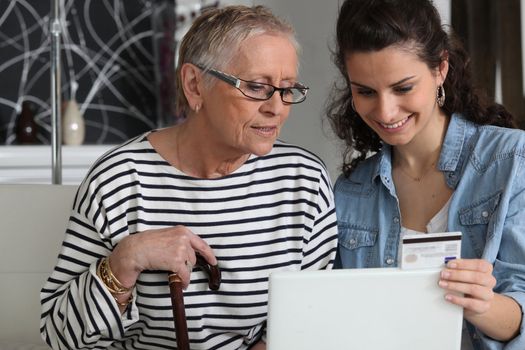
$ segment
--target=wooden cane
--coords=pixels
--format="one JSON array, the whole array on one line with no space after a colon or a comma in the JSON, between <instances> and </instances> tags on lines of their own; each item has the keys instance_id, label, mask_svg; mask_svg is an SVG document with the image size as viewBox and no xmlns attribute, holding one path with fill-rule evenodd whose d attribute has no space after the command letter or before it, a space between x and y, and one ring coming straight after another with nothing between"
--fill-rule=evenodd
<instances>
[{"instance_id":1,"label":"wooden cane","mask_svg":"<svg viewBox=\"0 0 525 350\"><path fill-rule=\"evenodd\" d=\"M177 273L171 273L168 277L169 282L172 306L175 327L177 347L178 350L189 350L189 343L184 304L183 295L182 281Z\"/></svg>"},{"instance_id":2,"label":"wooden cane","mask_svg":"<svg viewBox=\"0 0 525 350\"><path fill-rule=\"evenodd\" d=\"M177 345L177 350L189 350L189 340L187 327L183 294L182 281L177 273L170 273L168 277L174 320ZM206 261L200 254L197 254L196 266L202 269L205 273L207 275L209 288L213 290L218 290L221 282L221 274L218 265L209 265Z\"/></svg>"}]
</instances>

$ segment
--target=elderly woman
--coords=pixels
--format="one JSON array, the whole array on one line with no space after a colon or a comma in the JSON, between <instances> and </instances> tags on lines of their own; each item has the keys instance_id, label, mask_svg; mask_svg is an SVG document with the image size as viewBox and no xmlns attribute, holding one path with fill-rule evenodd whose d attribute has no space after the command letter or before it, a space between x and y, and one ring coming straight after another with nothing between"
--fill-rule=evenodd
<instances>
[{"instance_id":1,"label":"elderly woman","mask_svg":"<svg viewBox=\"0 0 525 350\"><path fill-rule=\"evenodd\" d=\"M335 212L329 177L321 161L305 150L276 140L293 104L303 102L308 88L297 81L297 47L292 28L263 7L236 6L207 11L196 20L181 44L177 76L180 109L187 117L181 124L141 135L108 153L95 163L79 189L56 267L41 292L42 311L41 330L43 338L54 349L104 348L111 349L165 349L176 347L167 271L176 272L182 280L191 349L264 349L268 275L274 270L331 269L336 249ZM194 269L197 252L212 265L218 263L222 272L222 284L218 291L210 291L202 270Z\"/></svg>"}]
</instances>

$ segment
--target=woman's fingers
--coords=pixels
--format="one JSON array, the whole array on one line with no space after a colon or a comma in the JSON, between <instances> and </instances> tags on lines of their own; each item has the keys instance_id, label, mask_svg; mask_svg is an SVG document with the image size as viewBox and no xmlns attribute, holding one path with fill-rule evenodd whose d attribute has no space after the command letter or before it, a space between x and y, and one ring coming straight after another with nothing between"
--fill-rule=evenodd
<instances>
[{"instance_id":1,"label":"woman's fingers","mask_svg":"<svg viewBox=\"0 0 525 350\"><path fill-rule=\"evenodd\" d=\"M466 313L478 314L482 314L486 312L490 309L492 300L488 301L474 298L469 296L464 296L458 295L454 293L448 293L445 295L445 299L450 302L464 308Z\"/></svg>"},{"instance_id":2,"label":"woman's fingers","mask_svg":"<svg viewBox=\"0 0 525 350\"><path fill-rule=\"evenodd\" d=\"M442 288L446 289L445 299L470 311L477 314L481 314L487 311L490 307L494 297L494 293L491 289L484 286L468 283L453 282L442 280L438 283Z\"/></svg>"},{"instance_id":3,"label":"woman's fingers","mask_svg":"<svg viewBox=\"0 0 525 350\"><path fill-rule=\"evenodd\" d=\"M472 298L478 299L484 301L490 301L494 297L494 293L492 289L485 286L469 283L453 282L442 280L439 283L440 286L446 289L451 292L456 292L456 294L462 294Z\"/></svg>"},{"instance_id":4,"label":"woman's fingers","mask_svg":"<svg viewBox=\"0 0 525 350\"><path fill-rule=\"evenodd\" d=\"M476 285L484 286L492 290L496 284L496 280L492 274L493 268L491 264L484 260L480 259L459 259L448 262L447 266L441 273L441 279L452 282L453 281L468 283Z\"/></svg>"},{"instance_id":5,"label":"woman's fingers","mask_svg":"<svg viewBox=\"0 0 525 350\"><path fill-rule=\"evenodd\" d=\"M466 270L479 272L483 273L487 273L491 274L493 270L492 264L487 261L483 259L456 259L448 262L447 264L447 268L461 270Z\"/></svg>"},{"instance_id":6,"label":"woman's fingers","mask_svg":"<svg viewBox=\"0 0 525 350\"><path fill-rule=\"evenodd\" d=\"M196 235L193 235L191 239L191 245L194 251L199 253L200 255L204 257L207 262L211 265L217 265L217 260L211 247L203 239ZM195 252L192 257L192 264L195 265L196 261Z\"/></svg>"},{"instance_id":7,"label":"woman's fingers","mask_svg":"<svg viewBox=\"0 0 525 350\"><path fill-rule=\"evenodd\" d=\"M213 264L218 263L211 248L205 241L185 226L176 226L173 227L143 231L135 234L128 237L132 242L128 244L123 244L120 250L118 245L114 252L116 256L112 257L112 261L127 256L127 260L131 260L135 262L133 265L135 270L139 272L146 270L159 270L170 271L177 274L182 281L184 288L188 286L192 269L196 262L196 257L195 253L198 252L205 257L207 261ZM131 264L126 265L131 269Z\"/></svg>"},{"instance_id":8,"label":"woman's fingers","mask_svg":"<svg viewBox=\"0 0 525 350\"><path fill-rule=\"evenodd\" d=\"M447 290L446 299L455 304L464 307L466 311L480 314L485 312L489 309L494 298L494 294L493 289L496 284L496 280L492 274L492 265L485 260L477 259L458 259L448 263L446 268L441 273L441 278L438 285Z\"/></svg>"},{"instance_id":9,"label":"woman's fingers","mask_svg":"<svg viewBox=\"0 0 525 350\"><path fill-rule=\"evenodd\" d=\"M496 284L496 279L490 274L475 271L463 270L449 269L447 268L441 272L441 279L446 281L453 282L459 282L482 286L492 289Z\"/></svg>"},{"instance_id":10,"label":"woman's fingers","mask_svg":"<svg viewBox=\"0 0 525 350\"><path fill-rule=\"evenodd\" d=\"M183 226L178 226L169 231L172 236L180 236L175 238L177 246L177 253L171 259L173 266L172 271L177 273L181 279L183 284L183 288L185 288L189 285L193 268L197 263L196 253L198 253L205 257L207 261L216 264L218 264L212 249L204 240L187 228Z\"/></svg>"}]
</instances>

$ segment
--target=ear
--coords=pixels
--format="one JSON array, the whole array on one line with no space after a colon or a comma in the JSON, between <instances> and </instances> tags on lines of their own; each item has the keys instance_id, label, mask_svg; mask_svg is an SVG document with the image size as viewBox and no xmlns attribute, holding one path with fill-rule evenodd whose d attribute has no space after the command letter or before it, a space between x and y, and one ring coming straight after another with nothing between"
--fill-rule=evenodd
<instances>
[{"instance_id":1,"label":"ear","mask_svg":"<svg viewBox=\"0 0 525 350\"><path fill-rule=\"evenodd\" d=\"M200 69L194 65L189 63L184 63L180 70L181 78L181 82L182 88L189 105L190 109L194 110L197 106L201 106L203 98L202 95L202 75Z\"/></svg>"},{"instance_id":2,"label":"ear","mask_svg":"<svg viewBox=\"0 0 525 350\"><path fill-rule=\"evenodd\" d=\"M448 55L448 51L444 51L441 56L441 61L438 68L438 77L437 75L439 85L443 84L447 76L449 67Z\"/></svg>"}]
</instances>

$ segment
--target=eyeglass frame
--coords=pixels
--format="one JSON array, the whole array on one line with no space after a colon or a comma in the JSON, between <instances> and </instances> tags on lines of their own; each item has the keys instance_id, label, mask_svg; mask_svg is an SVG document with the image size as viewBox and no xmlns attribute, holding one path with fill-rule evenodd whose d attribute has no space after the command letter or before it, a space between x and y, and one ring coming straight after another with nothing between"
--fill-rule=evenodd
<instances>
[{"instance_id":1,"label":"eyeglass frame","mask_svg":"<svg viewBox=\"0 0 525 350\"><path fill-rule=\"evenodd\" d=\"M304 102L306 98L307 93L310 88L307 86L296 82L293 87L287 87L283 88L277 87L271 84L258 82L254 81L245 80L224 72L214 69L207 69L199 65L195 65L204 72L209 74L230 85L234 87L238 90L245 96L251 99L258 101L266 101L272 98L275 92L278 91L282 102L286 104L298 104ZM258 98L251 96L247 95L240 87L241 81L246 83L250 83L263 85L271 87L273 90L268 96L267 98ZM292 89L301 90L305 90L302 100L295 102L284 101L283 96L284 92Z\"/></svg>"}]
</instances>

